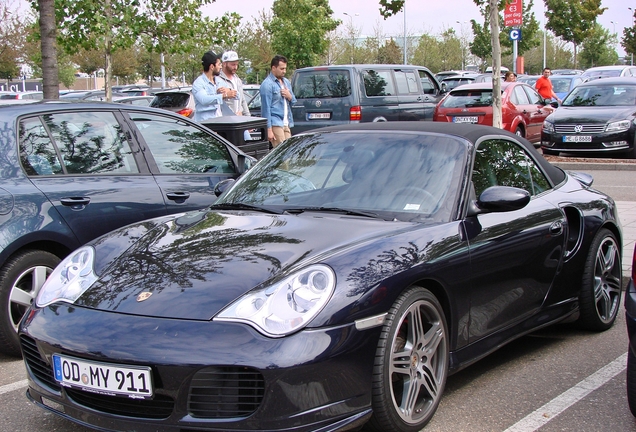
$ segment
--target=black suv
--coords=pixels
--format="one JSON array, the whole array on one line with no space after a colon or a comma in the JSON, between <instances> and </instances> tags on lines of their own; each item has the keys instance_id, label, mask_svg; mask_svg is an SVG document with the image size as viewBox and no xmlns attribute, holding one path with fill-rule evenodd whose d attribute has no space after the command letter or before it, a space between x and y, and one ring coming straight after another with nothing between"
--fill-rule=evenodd
<instances>
[{"instance_id":1,"label":"black suv","mask_svg":"<svg viewBox=\"0 0 636 432\"><path fill-rule=\"evenodd\" d=\"M50 102L0 107L0 352L18 356L20 352L16 330L19 322L47 277L63 257L84 243L119 227L153 217L203 208L216 200L214 188L219 181L237 177L254 163L254 159L212 131L181 116L155 109L118 104L88 103Z\"/></svg>"}]
</instances>

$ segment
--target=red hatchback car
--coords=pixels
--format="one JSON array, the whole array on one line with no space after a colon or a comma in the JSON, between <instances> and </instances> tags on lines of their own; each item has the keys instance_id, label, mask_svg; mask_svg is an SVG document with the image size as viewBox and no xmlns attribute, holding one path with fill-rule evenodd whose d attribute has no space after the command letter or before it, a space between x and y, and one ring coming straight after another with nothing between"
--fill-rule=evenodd
<instances>
[{"instance_id":1,"label":"red hatchback car","mask_svg":"<svg viewBox=\"0 0 636 432\"><path fill-rule=\"evenodd\" d=\"M541 139L541 133L543 122L555 109L544 100L535 89L526 84L518 82L507 82L502 84L502 116L503 128L526 138L533 143L539 143ZM441 122L472 123L492 126L492 82L462 85L452 90L440 101L436 107L433 119Z\"/></svg>"}]
</instances>

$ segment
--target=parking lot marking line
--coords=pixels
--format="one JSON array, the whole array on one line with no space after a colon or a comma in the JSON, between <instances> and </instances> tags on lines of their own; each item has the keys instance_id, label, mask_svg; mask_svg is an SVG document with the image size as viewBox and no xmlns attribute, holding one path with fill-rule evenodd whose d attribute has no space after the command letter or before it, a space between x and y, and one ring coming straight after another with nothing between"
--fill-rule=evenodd
<instances>
[{"instance_id":1,"label":"parking lot marking line","mask_svg":"<svg viewBox=\"0 0 636 432\"><path fill-rule=\"evenodd\" d=\"M28 385L28 381L29 380L26 379L19 381L9 384L2 386L0 386L0 394L8 393L26 386Z\"/></svg>"},{"instance_id":2,"label":"parking lot marking line","mask_svg":"<svg viewBox=\"0 0 636 432\"><path fill-rule=\"evenodd\" d=\"M617 375L626 369L627 352L586 378L571 388L547 403L507 429L503 432L529 432L537 430L564 411L609 381Z\"/></svg>"}]
</instances>

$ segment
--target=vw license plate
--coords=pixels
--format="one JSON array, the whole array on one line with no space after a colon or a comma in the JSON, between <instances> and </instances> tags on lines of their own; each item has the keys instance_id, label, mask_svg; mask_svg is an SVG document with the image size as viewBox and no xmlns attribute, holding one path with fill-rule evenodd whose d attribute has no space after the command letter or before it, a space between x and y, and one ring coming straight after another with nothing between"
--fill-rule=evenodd
<instances>
[{"instance_id":1,"label":"vw license plate","mask_svg":"<svg viewBox=\"0 0 636 432\"><path fill-rule=\"evenodd\" d=\"M310 113L308 114L308 118L309 120L318 119L330 119L330 113Z\"/></svg>"},{"instance_id":2,"label":"vw license plate","mask_svg":"<svg viewBox=\"0 0 636 432\"><path fill-rule=\"evenodd\" d=\"M150 398L153 394L151 375L151 369L147 367L141 367L111 364L88 361L60 355L52 355L54 378L63 386L78 388L89 392L114 396L125 396L136 399Z\"/></svg>"},{"instance_id":3,"label":"vw license plate","mask_svg":"<svg viewBox=\"0 0 636 432\"><path fill-rule=\"evenodd\" d=\"M572 136L563 136L563 142L592 142L592 136L587 136L576 135Z\"/></svg>"},{"instance_id":4,"label":"vw license plate","mask_svg":"<svg viewBox=\"0 0 636 432\"><path fill-rule=\"evenodd\" d=\"M453 122L456 123L478 123L478 117L476 116L459 116L457 117L453 117Z\"/></svg>"}]
</instances>

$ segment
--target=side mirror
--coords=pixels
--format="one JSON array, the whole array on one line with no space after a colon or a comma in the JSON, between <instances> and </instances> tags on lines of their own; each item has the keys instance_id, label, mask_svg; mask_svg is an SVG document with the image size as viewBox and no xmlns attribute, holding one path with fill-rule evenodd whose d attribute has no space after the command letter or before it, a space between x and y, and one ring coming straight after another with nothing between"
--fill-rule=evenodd
<instances>
[{"instance_id":1,"label":"side mirror","mask_svg":"<svg viewBox=\"0 0 636 432\"><path fill-rule=\"evenodd\" d=\"M214 195L218 197L231 187L236 181L235 179L227 179L219 182L215 185L214 190Z\"/></svg>"},{"instance_id":2,"label":"side mirror","mask_svg":"<svg viewBox=\"0 0 636 432\"><path fill-rule=\"evenodd\" d=\"M554 108L558 108L560 106L558 102L556 101L552 101L548 104Z\"/></svg>"},{"instance_id":3,"label":"side mirror","mask_svg":"<svg viewBox=\"0 0 636 432\"><path fill-rule=\"evenodd\" d=\"M505 186L492 186L483 191L477 200L472 202L469 210L468 215L472 216L483 213L502 212L507 212L521 209L529 203L531 197L529 192L523 189Z\"/></svg>"}]
</instances>

